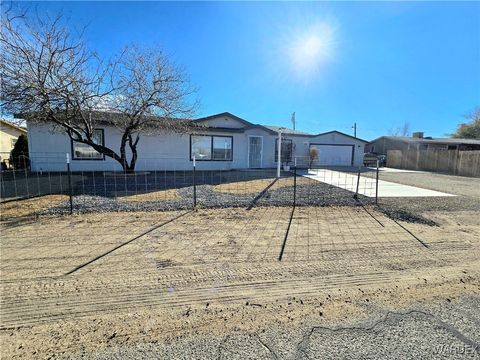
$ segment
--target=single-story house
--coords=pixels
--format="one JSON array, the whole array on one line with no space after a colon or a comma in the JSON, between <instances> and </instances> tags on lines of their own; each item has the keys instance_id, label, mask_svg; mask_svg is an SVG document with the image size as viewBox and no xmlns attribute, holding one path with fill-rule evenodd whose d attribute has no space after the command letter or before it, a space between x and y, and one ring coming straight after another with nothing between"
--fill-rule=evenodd
<instances>
[{"instance_id":1,"label":"single-story house","mask_svg":"<svg viewBox=\"0 0 480 360\"><path fill-rule=\"evenodd\" d=\"M380 155L387 155L388 150L426 150L433 149L467 151L480 150L480 140L472 139L448 138L440 138L424 137L423 132L415 132L412 137L394 136L382 136L368 143L365 147L366 152L371 152Z\"/></svg>"},{"instance_id":2,"label":"single-story house","mask_svg":"<svg viewBox=\"0 0 480 360\"><path fill-rule=\"evenodd\" d=\"M197 168L203 170L217 170L271 168L276 168L278 136L279 127L254 124L230 113L225 112L219 114L191 120L197 126L190 133L161 133L153 135L142 135L138 145L138 158L136 170L192 170L193 156L197 161ZM35 171L64 171L66 167L65 160L67 152L71 160L72 171L118 171L122 168L118 162L97 152L90 147L73 141L63 132L53 131L51 126L27 121L31 169ZM363 163L364 146L367 141L336 131L332 131L316 134L311 134L295 130L282 128L282 162L293 165L296 158L299 166L308 164L309 148L316 147L320 153L315 165L336 166L359 166ZM117 151L119 147L121 133L106 121L94 131L98 141Z\"/></svg>"},{"instance_id":3,"label":"single-story house","mask_svg":"<svg viewBox=\"0 0 480 360\"><path fill-rule=\"evenodd\" d=\"M23 127L13 123L5 119L0 119L0 153L1 159L8 159L10 153L14 146L17 140L20 135L27 135L27 129Z\"/></svg>"}]
</instances>

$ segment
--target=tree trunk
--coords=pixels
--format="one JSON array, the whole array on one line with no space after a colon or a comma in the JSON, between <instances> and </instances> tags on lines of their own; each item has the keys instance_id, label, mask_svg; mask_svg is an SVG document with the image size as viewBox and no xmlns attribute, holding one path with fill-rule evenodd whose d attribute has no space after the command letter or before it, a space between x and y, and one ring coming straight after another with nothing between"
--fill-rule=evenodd
<instances>
[{"instance_id":1,"label":"tree trunk","mask_svg":"<svg viewBox=\"0 0 480 360\"><path fill-rule=\"evenodd\" d=\"M132 155L132 159L131 157L130 163L127 168L127 172L134 172L138 156L137 147L138 142L140 137L137 133L135 140L133 140L133 137L130 133L128 136L128 142Z\"/></svg>"},{"instance_id":2,"label":"tree trunk","mask_svg":"<svg viewBox=\"0 0 480 360\"><path fill-rule=\"evenodd\" d=\"M128 173L134 173L138 155L137 147L140 137L137 133L134 141L133 136L131 133L131 129L126 129L122 136L121 140L120 149L120 155L111 149L103 145L96 144L90 139L75 139L72 134L67 131L67 133L73 141L81 142L94 148L96 151L117 161L122 167L123 172ZM127 142L132 153L132 157L130 161L128 161L126 151Z\"/></svg>"}]
</instances>

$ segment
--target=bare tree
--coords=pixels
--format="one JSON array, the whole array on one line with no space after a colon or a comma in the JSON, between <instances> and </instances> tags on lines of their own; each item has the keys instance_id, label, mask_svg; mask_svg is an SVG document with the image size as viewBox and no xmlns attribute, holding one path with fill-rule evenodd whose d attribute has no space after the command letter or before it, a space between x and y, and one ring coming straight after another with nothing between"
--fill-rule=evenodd
<instances>
[{"instance_id":1,"label":"bare tree","mask_svg":"<svg viewBox=\"0 0 480 360\"><path fill-rule=\"evenodd\" d=\"M114 85L114 92L107 106L120 115L114 124L122 133L120 152L122 158L126 158L127 144L131 154L131 161L124 166L127 170L134 169L138 154L137 147L141 134L154 134L160 132L183 132L193 126L190 122L180 119L188 119L193 115L198 105L198 101L191 99L195 92L184 71L170 62L167 56L158 48L141 48L137 46L125 48L116 64L116 71L113 79Z\"/></svg>"},{"instance_id":2,"label":"bare tree","mask_svg":"<svg viewBox=\"0 0 480 360\"><path fill-rule=\"evenodd\" d=\"M476 106L470 113L464 115L464 118L468 120L468 122L459 124L455 132L456 133L451 134L451 137L456 138L480 139L480 106Z\"/></svg>"},{"instance_id":3,"label":"bare tree","mask_svg":"<svg viewBox=\"0 0 480 360\"><path fill-rule=\"evenodd\" d=\"M410 130L410 126L409 122L404 122L402 126L392 129L389 131L389 135L394 136L410 136L411 132Z\"/></svg>"},{"instance_id":4,"label":"bare tree","mask_svg":"<svg viewBox=\"0 0 480 360\"><path fill-rule=\"evenodd\" d=\"M188 98L194 92L188 85L188 80L182 71L170 63L163 53L153 50L141 51L137 48L126 48L114 61L102 62L95 53L88 49L81 35L75 36L63 25L61 14L49 21L27 19L26 15L10 16L7 12L2 20L0 67L2 108L12 113L20 114L29 121L53 125L54 129L64 131L74 141L88 145L99 152L118 161L125 171L134 171L138 154L137 147L141 133L159 131L179 131L189 122L175 121L175 117L186 117L194 111L196 103L187 105ZM116 127L121 133L119 152L95 141L94 132L99 123L106 123ZM128 144L130 161L126 150Z\"/></svg>"}]
</instances>

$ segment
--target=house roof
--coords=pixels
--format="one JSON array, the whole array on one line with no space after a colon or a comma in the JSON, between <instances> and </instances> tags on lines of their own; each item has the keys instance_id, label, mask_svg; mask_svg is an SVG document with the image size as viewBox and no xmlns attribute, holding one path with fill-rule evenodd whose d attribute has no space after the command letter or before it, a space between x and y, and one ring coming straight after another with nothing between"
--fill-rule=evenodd
<instances>
[{"instance_id":1,"label":"house roof","mask_svg":"<svg viewBox=\"0 0 480 360\"><path fill-rule=\"evenodd\" d=\"M247 126L256 125L252 123L233 114L228 112L223 112L221 113L215 114L192 120L198 122L202 122L210 120L218 117L227 116L232 118L238 121Z\"/></svg>"},{"instance_id":2,"label":"house roof","mask_svg":"<svg viewBox=\"0 0 480 360\"><path fill-rule=\"evenodd\" d=\"M443 144L441 143L448 144L469 144L480 145L480 139L474 139L452 138L417 138L401 136L382 136L369 142L372 143L381 139L385 139L410 143L422 143Z\"/></svg>"},{"instance_id":3,"label":"house roof","mask_svg":"<svg viewBox=\"0 0 480 360\"><path fill-rule=\"evenodd\" d=\"M215 118L227 116L236 120L243 124L247 129L252 128L261 128L271 133L275 133L274 130L270 129L264 125L256 124L250 122L231 113L227 112L223 112L221 113L220 113L201 118L195 119L192 121L199 122L204 122Z\"/></svg>"},{"instance_id":4,"label":"house roof","mask_svg":"<svg viewBox=\"0 0 480 360\"><path fill-rule=\"evenodd\" d=\"M237 132L241 132L247 129L256 128L262 129L272 134L277 134L280 129L282 130L282 134L288 135L308 137L313 137L335 133L357 140L361 142L368 143L368 141L334 130L317 134L313 134L280 126L256 124L252 123L229 112L224 112L194 119L184 119L164 118L157 116L148 116L157 120L162 120L167 123L172 122L183 122L185 126L190 126L196 129L196 126L203 131L214 131ZM203 122L220 117L229 117L236 120L245 125L245 128L238 128L240 129L231 128L208 126L202 126ZM110 111L95 111L91 114L100 122L107 123L112 123L120 117L125 116L123 114ZM20 114L16 114L15 117L22 115Z\"/></svg>"},{"instance_id":5,"label":"house roof","mask_svg":"<svg viewBox=\"0 0 480 360\"><path fill-rule=\"evenodd\" d=\"M27 129L21 125L20 126L9 121L5 119L1 118L0 119L0 123L3 125L5 125L15 129L26 134L27 133ZM19 122L20 125L22 122Z\"/></svg>"},{"instance_id":6,"label":"house roof","mask_svg":"<svg viewBox=\"0 0 480 360\"><path fill-rule=\"evenodd\" d=\"M332 131L325 132L314 135L312 136L317 136L326 135L331 133L335 133L340 134L347 137L360 141L366 143L368 143L369 142L365 140L360 138L356 137L350 135L336 130L332 130Z\"/></svg>"},{"instance_id":7,"label":"house roof","mask_svg":"<svg viewBox=\"0 0 480 360\"><path fill-rule=\"evenodd\" d=\"M282 130L282 134L293 135L309 136L313 136L314 135L305 132L291 129L283 127L277 126L266 125L262 125L262 126L275 132Z\"/></svg>"}]
</instances>

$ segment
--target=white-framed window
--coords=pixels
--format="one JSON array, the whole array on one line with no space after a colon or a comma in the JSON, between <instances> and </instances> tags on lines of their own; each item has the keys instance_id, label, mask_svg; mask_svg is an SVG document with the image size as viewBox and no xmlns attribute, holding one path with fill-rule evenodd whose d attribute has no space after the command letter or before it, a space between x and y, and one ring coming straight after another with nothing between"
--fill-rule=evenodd
<instances>
[{"instance_id":1,"label":"white-framed window","mask_svg":"<svg viewBox=\"0 0 480 360\"><path fill-rule=\"evenodd\" d=\"M94 148L89 145L83 143L77 142L72 140L72 160L103 160L105 156L94 149ZM92 138L95 144L104 145L104 129L94 129Z\"/></svg>"},{"instance_id":2,"label":"white-framed window","mask_svg":"<svg viewBox=\"0 0 480 360\"><path fill-rule=\"evenodd\" d=\"M233 157L233 136L222 136L200 135L191 135L190 140L190 155L191 161L195 155L195 159L200 161L204 160L219 161L232 161Z\"/></svg>"}]
</instances>

